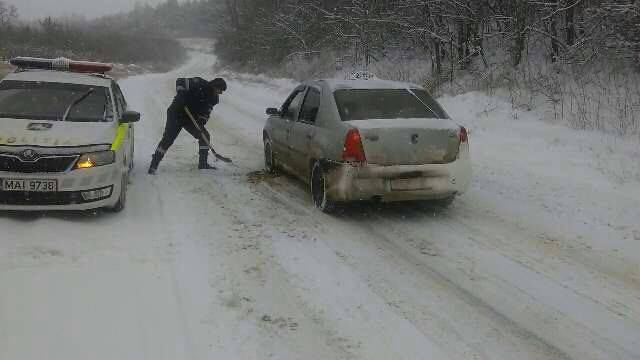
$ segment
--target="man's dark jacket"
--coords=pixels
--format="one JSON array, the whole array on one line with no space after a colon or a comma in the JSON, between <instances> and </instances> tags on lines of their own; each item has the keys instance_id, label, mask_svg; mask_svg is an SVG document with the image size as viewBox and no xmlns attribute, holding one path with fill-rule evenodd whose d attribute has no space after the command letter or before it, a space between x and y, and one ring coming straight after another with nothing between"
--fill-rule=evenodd
<instances>
[{"instance_id":1,"label":"man's dark jacket","mask_svg":"<svg viewBox=\"0 0 640 360\"><path fill-rule=\"evenodd\" d=\"M168 113L178 118L182 121L189 123L191 122L184 110L185 105L189 109L191 113L201 126L206 124L209 118L213 108L219 101L219 97L214 94L214 90L209 84L209 82L199 77L192 78L178 78L176 81L176 87L177 93L172 103L168 109Z\"/></svg>"}]
</instances>

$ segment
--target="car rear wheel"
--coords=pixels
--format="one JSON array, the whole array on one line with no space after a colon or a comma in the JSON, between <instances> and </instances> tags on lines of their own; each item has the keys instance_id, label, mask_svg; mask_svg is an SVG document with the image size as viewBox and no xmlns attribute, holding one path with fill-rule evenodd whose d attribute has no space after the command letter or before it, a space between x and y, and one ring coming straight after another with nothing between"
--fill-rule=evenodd
<instances>
[{"instance_id":1,"label":"car rear wheel","mask_svg":"<svg viewBox=\"0 0 640 360\"><path fill-rule=\"evenodd\" d=\"M265 167L265 171L268 173L273 174L277 172L276 160L273 152L272 145L271 141L267 138L265 138L264 141L264 145Z\"/></svg>"},{"instance_id":2,"label":"car rear wheel","mask_svg":"<svg viewBox=\"0 0 640 360\"><path fill-rule=\"evenodd\" d=\"M311 175L311 193L313 202L315 207L326 213L333 213L336 209L336 203L329 198L327 193L328 183L326 174L321 163L318 161L313 164Z\"/></svg>"},{"instance_id":3,"label":"car rear wheel","mask_svg":"<svg viewBox=\"0 0 640 360\"><path fill-rule=\"evenodd\" d=\"M452 205L456 197L455 195L452 195L448 197L443 199L435 200L434 199L433 204L439 207L443 208L447 208Z\"/></svg>"},{"instance_id":4,"label":"car rear wheel","mask_svg":"<svg viewBox=\"0 0 640 360\"><path fill-rule=\"evenodd\" d=\"M118 200L118 202L111 208L108 209L112 212L113 212L117 213L123 211L126 206L127 199L128 181L128 177L127 173L122 175L120 193Z\"/></svg>"},{"instance_id":5,"label":"car rear wheel","mask_svg":"<svg viewBox=\"0 0 640 360\"><path fill-rule=\"evenodd\" d=\"M442 199L432 200L427 200L419 201L419 203L425 210L442 209L446 209L452 205L456 197L456 195L452 195Z\"/></svg>"}]
</instances>

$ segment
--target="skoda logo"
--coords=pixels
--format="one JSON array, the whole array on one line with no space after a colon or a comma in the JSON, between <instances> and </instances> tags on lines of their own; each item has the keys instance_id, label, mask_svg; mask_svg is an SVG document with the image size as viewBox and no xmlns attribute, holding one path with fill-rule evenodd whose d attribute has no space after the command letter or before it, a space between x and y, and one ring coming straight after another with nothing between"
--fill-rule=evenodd
<instances>
[{"instance_id":1,"label":"skoda logo","mask_svg":"<svg viewBox=\"0 0 640 360\"><path fill-rule=\"evenodd\" d=\"M24 161L34 161L38 159L40 155L35 151L31 149L26 149L19 154L19 157Z\"/></svg>"}]
</instances>

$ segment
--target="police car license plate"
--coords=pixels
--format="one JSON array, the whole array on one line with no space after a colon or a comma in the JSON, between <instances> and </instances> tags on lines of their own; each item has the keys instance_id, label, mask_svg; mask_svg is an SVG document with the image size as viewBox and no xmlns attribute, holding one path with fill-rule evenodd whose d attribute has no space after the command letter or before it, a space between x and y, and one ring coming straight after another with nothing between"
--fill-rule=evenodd
<instances>
[{"instance_id":1,"label":"police car license plate","mask_svg":"<svg viewBox=\"0 0 640 360\"><path fill-rule=\"evenodd\" d=\"M2 191L28 192L57 192L57 180L24 179L3 179L1 183L2 183Z\"/></svg>"}]
</instances>

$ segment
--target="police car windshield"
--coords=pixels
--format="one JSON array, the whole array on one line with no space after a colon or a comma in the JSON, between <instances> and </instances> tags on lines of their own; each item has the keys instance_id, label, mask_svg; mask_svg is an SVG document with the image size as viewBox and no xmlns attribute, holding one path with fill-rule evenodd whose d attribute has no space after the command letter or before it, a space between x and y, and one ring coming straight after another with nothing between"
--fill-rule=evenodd
<instances>
[{"instance_id":1,"label":"police car windshield","mask_svg":"<svg viewBox=\"0 0 640 360\"><path fill-rule=\"evenodd\" d=\"M342 89L334 92L336 102L342 121L380 119L404 119L408 118L439 119L447 119L448 117L444 111L438 104L425 90L416 89Z\"/></svg>"},{"instance_id":2,"label":"police car windshield","mask_svg":"<svg viewBox=\"0 0 640 360\"><path fill-rule=\"evenodd\" d=\"M76 99L94 89L89 95L71 109L65 121L78 122L105 122L114 120L108 88L104 87L75 84L7 80L0 83L0 117L20 119L45 120L62 120L66 110Z\"/></svg>"}]
</instances>

